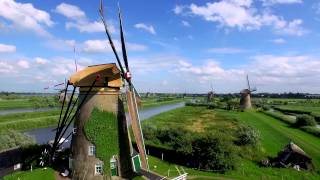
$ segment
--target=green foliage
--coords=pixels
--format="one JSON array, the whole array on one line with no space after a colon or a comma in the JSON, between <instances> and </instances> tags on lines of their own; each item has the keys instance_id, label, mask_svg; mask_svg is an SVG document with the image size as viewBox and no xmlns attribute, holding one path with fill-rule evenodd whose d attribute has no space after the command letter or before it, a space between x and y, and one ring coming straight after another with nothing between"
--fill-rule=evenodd
<instances>
[{"instance_id":1,"label":"green foliage","mask_svg":"<svg viewBox=\"0 0 320 180\"><path fill-rule=\"evenodd\" d=\"M17 179L26 180L55 180L54 170L50 168L41 168L37 169L34 169L32 172L28 171L23 171L14 173L10 175L5 176L4 179L5 180L19 180Z\"/></svg>"},{"instance_id":2,"label":"green foliage","mask_svg":"<svg viewBox=\"0 0 320 180\"><path fill-rule=\"evenodd\" d=\"M317 124L314 118L314 117L311 116L306 114L302 114L304 115L297 115L297 117L295 125L296 127L309 126L315 126Z\"/></svg>"},{"instance_id":3,"label":"green foliage","mask_svg":"<svg viewBox=\"0 0 320 180\"><path fill-rule=\"evenodd\" d=\"M32 108L51 107L58 107L59 105L58 101L56 100L56 96L27 96L15 95L14 98L3 98L3 96L0 97L0 109L9 109L28 108Z\"/></svg>"},{"instance_id":4,"label":"green foliage","mask_svg":"<svg viewBox=\"0 0 320 180\"><path fill-rule=\"evenodd\" d=\"M259 141L260 135L259 131L256 130L250 126L241 126L237 132L237 137L236 144L243 145L257 145Z\"/></svg>"},{"instance_id":5,"label":"green foliage","mask_svg":"<svg viewBox=\"0 0 320 180\"><path fill-rule=\"evenodd\" d=\"M280 120L286 123L293 125L296 121L297 120L288 117L283 114L282 114L278 112L262 111L261 112L267 115Z\"/></svg>"},{"instance_id":6,"label":"green foliage","mask_svg":"<svg viewBox=\"0 0 320 180\"><path fill-rule=\"evenodd\" d=\"M143 125L144 132L144 136L146 140L146 143L150 144L161 145L175 151L177 154L181 154L192 161L195 168L203 169L208 170L218 170L222 172L235 168L235 163L236 151L232 147L232 143L229 138L225 135L221 133L206 133L194 134L189 131L183 129L163 128L158 129L148 125Z\"/></svg>"},{"instance_id":7,"label":"green foliage","mask_svg":"<svg viewBox=\"0 0 320 180\"><path fill-rule=\"evenodd\" d=\"M56 125L58 121L60 111L58 110L50 110L52 111L36 112L20 113L5 115L1 115L0 118L0 132L2 131L6 131L9 129L19 130L23 130L35 128L46 127L54 125Z\"/></svg>"},{"instance_id":8,"label":"green foliage","mask_svg":"<svg viewBox=\"0 0 320 180\"><path fill-rule=\"evenodd\" d=\"M319 128L312 126L301 126L303 127L299 127L306 132L307 132L314 135L318 137L320 137L320 128Z\"/></svg>"},{"instance_id":9,"label":"green foliage","mask_svg":"<svg viewBox=\"0 0 320 180\"><path fill-rule=\"evenodd\" d=\"M225 172L225 171L234 169L236 166L236 153L232 146L226 137L222 134L219 134L207 133L197 137L194 140L192 144L193 144L193 157L197 163L199 169L208 170L218 170L221 172Z\"/></svg>"},{"instance_id":10,"label":"green foliage","mask_svg":"<svg viewBox=\"0 0 320 180\"><path fill-rule=\"evenodd\" d=\"M109 177L111 173L110 168L110 160L113 155L119 155L119 148L118 125L118 121L116 115L112 113L108 112L101 111L95 108L92 112L90 117L86 123L84 128L86 136L87 136L88 140L94 144L96 148L96 157L103 161L104 165L103 164L104 173Z\"/></svg>"},{"instance_id":11,"label":"green foliage","mask_svg":"<svg viewBox=\"0 0 320 180\"><path fill-rule=\"evenodd\" d=\"M1 146L0 147L0 151L1 151L12 148L17 147L23 147L28 146L35 143L35 141L34 139L19 132L13 130L9 130L6 132L1 132L0 135L0 142Z\"/></svg>"}]
</instances>

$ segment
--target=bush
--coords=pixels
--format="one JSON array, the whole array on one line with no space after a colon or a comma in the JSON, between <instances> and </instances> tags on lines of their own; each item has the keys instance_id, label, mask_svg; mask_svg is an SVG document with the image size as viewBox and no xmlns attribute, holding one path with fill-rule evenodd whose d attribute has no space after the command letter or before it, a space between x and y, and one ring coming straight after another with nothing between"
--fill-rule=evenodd
<instances>
[{"instance_id":1,"label":"bush","mask_svg":"<svg viewBox=\"0 0 320 180\"><path fill-rule=\"evenodd\" d=\"M7 130L9 131L0 132L0 151L1 151L12 148L22 146L20 147L25 147L31 145L35 143L35 141L34 139L19 132L12 130Z\"/></svg>"},{"instance_id":2,"label":"bush","mask_svg":"<svg viewBox=\"0 0 320 180\"><path fill-rule=\"evenodd\" d=\"M196 164L197 168L204 170L217 170L221 172L226 172L224 171L235 169L236 165L236 155L235 151L232 146L232 144L228 141L226 137L221 134L215 134L209 133L200 136L195 139L193 143L193 158Z\"/></svg>"},{"instance_id":3,"label":"bush","mask_svg":"<svg viewBox=\"0 0 320 180\"><path fill-rule=\"evenodd\" d=\"M278 112L262 111L261 112L269 116L280 120L284 122L293 125L291 124L295 124L296 120L295 120L291 118L287 117L284 115Z\"/></svg>"},{"instance_id":4,"label":"bush","mask_svg":"<svg viewBox=\"0 0 320 180\"><path fill-rule=\"evenodd\" d=\"M320 129L316 127L308 126L304 126L300 128L305 131L318 137L320 137Z\"/></svg>"},{"instance_id":5,"label":"bush","mask_svg":"<svg viewBox=\"0 0 320 180\"><path fill-rule=\"evenodd\" d=\"M190 167L206 170L217 170L223 172L235 168L235 164L236 152L233 148L233 144L227 136L219 133L217 134L210 133L208 134L205 133L195 134L183 129L167 128L157 128L151 125L144 125L143 128L144 135L147 145L156 146L158 147L159 151L163 152L163 148L169 149L174 152L175 156L173 157L185 157L181 159L170 159L173 161L178 161L187 163Z\"/></svg>"},{"instance_id":6,"label":"bush","mask_svg":"<svg viewBox=\"0 0 320 180\"><path fill-rule=\"evenodd\" d=\"M296 127L309 126L315 126L317 124L314 118L314 117L311 116L306 114L302 114L304 115L297 115L297 119L295 125Z\"/></svg>"},{"instance_id":7,"label":"bush","mask_svg":"<svg viewBox=\"0 0 320 180\"><path fill-rule=\"evenodd\" d=\"M238 145L256 145L258 142L260 138L260 134L259 131L256 130L249 126L241 126L237 132L237 138L238 138L235 143Z\"/></svg>"}]
</instances>

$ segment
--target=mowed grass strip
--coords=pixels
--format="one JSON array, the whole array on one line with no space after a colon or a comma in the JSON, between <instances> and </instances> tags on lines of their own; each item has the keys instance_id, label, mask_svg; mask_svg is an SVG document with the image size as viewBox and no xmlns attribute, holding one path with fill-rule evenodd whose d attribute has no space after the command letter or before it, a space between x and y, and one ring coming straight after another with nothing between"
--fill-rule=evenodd
<instances>
[{"instance_id":1,"label":"mowed grass strip","mask_svg":"<svg viewBox=\"0 0 320 180\"><path fill-rule=\"evenodd\" d=\"M305 152L311 156L316 167L318 170L320 167L320 139L303 131L302 130L290 127L289 125L281 121L261 113L253 111L246 111L248 112L232 113L227 113L230 115L237 116L239 120L248 124L257 129L261 132L261 142L266 151L270 156L274 156L287 144L292 140L295 143L302 148Z\"/></svg>"},{"instance_id":2,"label":"mowed grass strip","mask_svg":"<svg viewBox=\"0 0 320 180\"><path fill-rule=\"evenodd\" d=\"M25 108L29 108L34 106L34 103L29 101L28 99L16 99L14 100L1 100L0 103L0 109L10 109Z\"/></svg>"},{"instance_id":3,"label":"mowed grass strip","mask_svg":"<svg viewBox=\"0 0 320 180\"><path fill-rule=\"evenodd\" d=\"M9 129L16 130L24 130L36 128L47 127L54 125L56 125L59 119L60 110L50 110L52 111L36 112L21 113L5 115L0 116L0 131L5 131Z\"/></svg>"}]
</instances>

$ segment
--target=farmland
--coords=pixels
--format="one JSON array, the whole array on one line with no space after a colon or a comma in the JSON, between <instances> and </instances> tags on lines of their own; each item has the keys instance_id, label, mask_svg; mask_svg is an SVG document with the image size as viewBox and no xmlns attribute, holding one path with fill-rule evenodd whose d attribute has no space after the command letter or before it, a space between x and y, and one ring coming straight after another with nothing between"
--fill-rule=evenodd
<instances>
[{"instance_id":1,"label":"farmland","mask_svg":"<svg viewBox=\"0 0 320 180\"><path fill-rule=\"evenodd\" d=\"M32 96L14 95L0 95L0 110L12 109L27 108L32 108L51 107L55 107L59 106L57 96Z\"/></svg>"},{"instance_id":2,"label":"farmland","mask_svg":"<svg viewBox=\"0 0 320 180\"><path fill-rule=\"evenodd\" d=\"M318 138L299 129L292 128L285 123L279 120L255 111L238 112L234 111L216 110L209 110L204 107L185 107L157 115L149 120L144 122L146 124L152 124L159 129L165 127L175 127L181 130L185 129L194 133L209 132L207 131L216 132L222 131L227 135L232 136L237 126L244 124L252 127L260 132L260 142L257 148L238 146L233 146L237 155L239 162L234 170L230 170L223 174L217 173L200 171L188 168L183 168L188 172L190 176L219 176L240 179L282 179L319 179L320 157L318 153L320 152L320 142ZM304 149L311 157L318 173L300 172L292 169L266 168L258 166L258 162L263 159L269 157L275 157L277 154L291 140ZM168 168L175 172L175 167L174 163L161 164L157 159L151 158L151 163L159 166L153 170L166 176ZM170 144L165 144L159 143L154 145L170 147ZM145 143L155 143L153 142L148 142L148 137Z\"/></svg>"},{"instance_id":3,"label":"farmland","mask_svg":"<svg viewBox=\"0 0 320 180\"><path fill-rule=\"evenodd\" d=\"M57 108L52 108L45 111L33 112L24 112L8 114L4 115L0 115L0 135L2 135L2 138L0 138L0 143L6 145L1 146L0 150L7 148L15 147L16 145L25 144L22 142L26 141L33 142L33 140L21 138L25 136L19 131L25 131L30 129L41 128L47 127L54 126L58 123L60 111L59 107L55 107ZM45 99L50 99L50 101L56 100L53 96L45 97L32 97L24 96L12 95L10 96L1 96L2 98L0 101L0 110L14 109L35 108L40 108L37 106L32 102L38 102L42 101ZM161 98L153 97L151 98L147 98L142 100L142 105L141 109L146 109L166 105L178 103L185 100L181 98ZM13 140L14 139L11 143L5 138L10 133ZM46 105L47 101L44 101ZM60 106L62 104L56 104ZM12 130L12 133L8 132ZM36 99L33 101L31 99Z\"/></svg>"}]
</instances>

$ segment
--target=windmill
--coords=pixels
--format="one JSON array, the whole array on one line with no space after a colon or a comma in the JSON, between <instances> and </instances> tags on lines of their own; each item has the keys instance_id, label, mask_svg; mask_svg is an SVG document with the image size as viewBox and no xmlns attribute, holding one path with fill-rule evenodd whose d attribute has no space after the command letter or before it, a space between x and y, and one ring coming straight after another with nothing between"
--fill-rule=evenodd
<instances>
[{"instance_id":1,"label":"windmill","mask_svg":"<svg viewBox=\"0 0 320 180\"><path fill-rule=\"evenodd\" d=\"M139 95L132 82L125 44L124 36L122 28L122 22L121 13L119 7L119 18L122 52L125 69L122 64L114 45L106 24L103 14L103 8L102 1L100 1L100 16L105 28L106 33L111 47L114 53L119 67L114 63L96 65L88 67L71 75L66 87L67 90L69 85L73 85L71 96L62 116L65 102L64 98L55 138L51 152L51 162L54 158L63 137L67 138L72 136L71 147L71 156L69 160L70 167L73 171L73 179L113 179L113 177L129 179L134 171L139 171L141 168L145 170L149 169L137 105L139 99ZM128 129L129 124L126 119L120 90L125 83L127 88L126 93L127 104L130 117L132 130L138 150L136 154L131 146L131 140ZM65 137L67 130L74 120L74 130ZM79 88L79 97L74 101L72 101L76 87Z\"/></svg>"},{"instance_id":2,"label":"windmill","mask_svg":"<svg viewBox=\"0 0 320 180\"><path fill-rule=\"evenodd\" d=\"M257 90L256 88L251 89L249 79L247 74L246 78L247 82L247 87L248 87L247 89L243 89L240 93L241 97L240 98L240 107L243 109L250 109L252 107L251 102L251 93Z\"/></svg>"},{"instance_id":3,"label":"windmill","mask_svg":"<svg viewBox=\"0 0 320 180\"><path fill-rule=\"evenodd\" d=\"M211 103L214 97L214 92L213 87L211 82L210 88L211 86L211 91L208 92L207 96L207 100L208 104L210 101Z\"/></svg>"}]
</instances>

